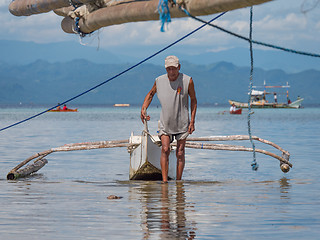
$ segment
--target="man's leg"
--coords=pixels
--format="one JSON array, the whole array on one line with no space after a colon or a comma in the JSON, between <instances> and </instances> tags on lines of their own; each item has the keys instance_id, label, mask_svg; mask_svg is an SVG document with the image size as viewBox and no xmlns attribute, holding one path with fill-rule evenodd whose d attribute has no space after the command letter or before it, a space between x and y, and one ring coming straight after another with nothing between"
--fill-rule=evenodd
<instances>
[{"instance_id":1,"label":"man's leg","mask_svg":"<svg viewBox=\"0 0 320 240\"><path fill-rule=\"evenodd\" d=\"M161 142L162 146L161 150L160 165L161 165L162 177L163 182L167 182L168 180L168 173L169 163L170 145L170 137L166 135L162 135L161 138Z\"/></svg>"},{"instance_id":2,"label":"man's leg","mask_svg":"<svg viewBox=\"0 0 320 240\"><path fill-rule=\"evenodd\" d=\"M181 180L185 164L185 147L186 139L182 139L184 140L178 140L177 143L176 155L177 161L177 174L176 178L177 180Z\"/></svg>"}]
</instances>

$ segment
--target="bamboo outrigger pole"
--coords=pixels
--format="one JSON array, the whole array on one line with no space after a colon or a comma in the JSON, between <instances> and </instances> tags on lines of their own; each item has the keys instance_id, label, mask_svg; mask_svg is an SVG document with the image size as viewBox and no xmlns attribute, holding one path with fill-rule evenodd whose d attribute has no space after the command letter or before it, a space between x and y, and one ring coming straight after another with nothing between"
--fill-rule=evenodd
<instances>
[{"instance_id":1,"label":"bamboo outrigger pole","mask_svg":"<svg viewBox=\"0 0 320 240\"><path fill-rule=\"evenodd\" d=\"M99 9L90 13L86 16L80 18L79 25L82 33L89 33L103 27L131 22L158 20L160 14L156 11L159 3L159 0L151 0L149 1L138 1L117 5L110 7L99 8ZM267 2L271 0L193 0L189 1L182 1L188 11L195 16L208 15L227 11ZM63 30L68 33L74 33L75 26L74 21L71 17L65 17L61 24ZM186 17L186 14L180 10L177 5L169 6L171 18L179 18Z\"/></svg>"},{"instance_id":2,"label":"bamboo outrigger pole","mask_svg":"<svg viewBox=\"0 0 320 240\"><path fill-rule=\"evenodd\" d=\"M48 155L54 152L60 152L82 150L88 150L106 148L123 147L127 147L128 151L129 152L133 151L134 148L140 144L130 144L128 140L117 140L115 141L106 141L90 142L80 143L66 144L60 147L50 149L33 155L22 162L12 169L7 175L7 180L12 180L27 176L38 171L40 169L48 162L45 158ZM220 144L204 143L198 141L236 141L249 140L249 136L245 135L233 135L231 136L219 136L203 137L193 138L191 137L187 139L186 147L200 149L217 150L240 151L246 151L251 152L254 150L243 146L233 145ZM253 136L252 139L269 145L277 149L283 153L281 157L273 153L263 150L259 149L255 149L255 151L272 157L280 161L280 167L283 172L288 172L293 165L289 162L290 153L284 150L277 145L267 140L265 140L255 136ZM28 163L35 158L33 163L28 165L24 168L21 168ZM170 145L172 146L176 146L175 142Z\"/></svg>"},{"instance_id":3,"label":"bamboo outrigger pole","mask_svg":"<svg viewBox=\"0 0 320 240\"><path fill-rule=\"evenodd\" d=\"M63 146L55 148L50 149L33 155L22 162L12 169L7 175L7 180L12 180L29 175L36 172L45 165L48 161L43 158L54 152L72 151L81 150L88 150L104 148L123 147L129 147L129 140L117 140L115 141L107 141L91 142L81 143L67 144ZM27 165L24 169L19 169L28 163L35 158L34 163Z\"/></svg>"},{"instance_id":4,"label":"bamboo outrigger pole","mask_svg":"<svg viewBox=\"0 0 320 240\"><path fill-rule=\"evenodd\" d=\"M78 25L82 33L86 34L107 26L132 22L158 20L159 18L158 8L159 0L137 0L135 1L121 0L37 0L14 0L9 6L9 10L13 15L20 16L28 16L34 14L44 13L52 10L57 14L66 17L62 20L61 27L67 33L75 33L74 29L76 28L75 24L76 18L79 18ZM273 0L176 0L178 4L188 10L192 15L197 16L214 14L260 4ZM180 10L177 5L169 5L171 18L179 18L186 17L186 14ZM75 9L70 3L80 8Z\"/></svg>"}]
</instances>

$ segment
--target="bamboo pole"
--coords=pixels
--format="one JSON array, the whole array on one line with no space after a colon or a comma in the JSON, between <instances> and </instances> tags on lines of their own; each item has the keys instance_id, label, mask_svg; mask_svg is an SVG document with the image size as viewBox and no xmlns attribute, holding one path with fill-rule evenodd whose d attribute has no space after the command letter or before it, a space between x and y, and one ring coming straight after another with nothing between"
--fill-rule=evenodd
<instances>
[{"instance_id":1,"label":"bamboo pole","mask_svg":"<svg viewBox=\"0 0 320 240\"><path fill-rule=\"evenodd\" d=\"M235 141L250 140L250 137L247 135L231 135L229 136L219 136L201 137L191 137L187 138L187 142L190 141ZM277 149L289 157L290 155L290 153L282 148L276 144L270 141L260 138L256 136L252 136L252 139L264 143L273 147Z\"/></svg>"},{"instance_id":2,"label":"bamboo pole","mask_svg":"<svg viewBox=\"0 0 320 240\"><path fill-rule=\"evenodd\" d=\"M10 171L7 176L7 179L10 180L14 180L23 177L25 177L31 174L36 172L44 166L44 165L49 162L44 158L40 158L42 159L38 159L33 163L28 165L24 168L20 169L16 171Z\"/></svg>"},{"instance_id":3,"label":"bamboo pole","mask_svg":"<svg viewBox=\"0 0 320 240\"><path fill-rule=\"evenodd\" d=\"M12 169L12 171L16 171L23 166L32 160L38 157L40 157L44 155L46 156L47 155L53 152L50 148L49 150L44 151L40 153L35 154L25 160Z\"/></svg>"},{"instance_id":4,"label":"bamboo pole","mask_svg":"<svg viewBox=\"0 0 320 240\"><path fill-rule=\"evenodd\" d=\"M95 2L95 0L71 0L73 1L67 0L15 0L10 3L9 8L10 13L16 16L29 16L35 14L45 13L58 8L66 7L70 6L72 1L75 4L83 4L91 2Z\"/></svg>"},{"instance_id":5,"label":"bamboo pole","mask_svg":"<svg viewBox=\"0 0 320 240\"><path fill-rule=\"evenodd\" d=\"M242 146L231 145L221 144L202 143L190 142L186 142L186 144L185 146L189 148L201 149L216 150L220 150L239 151L244 151L253 152L253 149ZM273 153L269 152L265 150L259 149L255 149L255 151L263 154L268 155L279 160L280 162L288 164L291 168L292 166L292 165L288 160ZM176 142L171 145L176 146Z\"/></svg>"},{"instance_id":6,"label":"bamboo pole","mask_svg":"<svg viewBox=\"0 0 320 240\"><path fill-rule=\"evenodd\" d=\"M128 147L133 144L129 144L129 140L128 139L126 140L105 141L93 142L75 143L71 144L67 144L63 146L51 149L38 153L35 154L23 161L11 170L7 175L7 179L16 179L20 177L24 177L34 172L33 170L37 171L42 167L46 164L42 165L40 163L36 163L46 156L54 152L70 151L83 150L88 150L104 148L123 147ZM28 167L30 166L28 165L26 170L18 170L22 167L28 163L35 158L37 158L32 165L36 165L35 166ZM42 166L39 168L37 167L40 166L40 165Z\"/></svg>"},{"instance_id":7,"label":"bamboo pole","mask_svg":"<svg viewBox=\"0 0 320 240\"><path fill-rule=\"evenodd\" d=\"M37 171L47 163L47 160L43 158L54 152L72 151L81 150L88 150L106 148L123 147L132 148L140 144L135 144L129 143L129 139L124 140L104 141L89 142L66 144L62 146L56 148L52 148L39 153L35 154L23 161L11 170L7 175L7 179L15 179L29 175L32 173ZM249 136L245 135L233 135L231 136L221 136L199 137L195 138L191 137L187 138L186 147L191 148L201 149L218 150L241 151L248 151L252 153L253 149L242 146L222 144L203 143L199 143L196 141L236 141L249 140ZM289 161L290 154L277 145L270 141L259 138L260 137L253 136L252 139L256 140L274 147L282 152L282 157L270 152L263 150L259 149L255 149L255 151L275 158L279 160L280 162L281 169L285 168L284 163L291 167L293 166ZM33 164L28 165L25 169L19 169L34 159L36 159ZM176 146L176 143L172 143L171 146ZM289 171L288 167L285 171Z\"/></svg>"},{"instance_id":8,"label":"bamboo pole","mask_svg":"<svg viewBox=\"0 0 320 240\"><path fill-rule=\"evenodd\" d=\"M97 6L101 5L101 1L91 0L13 0L9 6L9 10L13 15L18 16L28 16L30 15L44 13L57 9L70 6L71 4L80 5L80 6L87 3L91 3ZM188 0L184 1L181 1L183 5L187 6L188 10L197 15L207 15L220 12L232 10L271 1L272 0L199 0ZM136 8L136 6L142 6L140 5L133 5L133 3L142 2L154 2L151 4L153 13L157 8L158 0L148 0L144 1L130 1L126 10L132 8ZM105 13L109 13L113 11L111 7L106 7L111 10ZM144 9L139 8L140 13L142 13ZM133 9L133 13L137 11ZM129 16L133 18L133 15ZM155 20L153 19L147 19L150 20Z\"/></svg>"},{"instance_id":9,"label":"bamboo pole","mask_svg":"<svg viewBox=\"0 0 320 240\"><path fill-rule=\"evenodd\" d=\"M104 7L90 13L80 19L79 24L81 32L86 33L90 33L103 27L131 22L146 21L159 20L159 14L157 10L159 1L157 0L151 0L147 1L136 1L124 4L121 4L109 7ZM183 3L191 14L195 16L208 15L232 10L260 4L271 1L273 0L192 0L183 2ZM73 19L69 17L65 17L62 21L61 26L66 33L74 33L73 29L75 29L75 23ZM177 18L188 17L185 13L179 9L177 5L169 6L171 18Z\"/></svg>"},{"instance_id":10,"label":"bamboo pole","mask_svg":"<svg viewBox=\"0 0 320 240\"><path fill-rule=\"evenodd\" d=\"M53 148L52 151L56 152L63 151L68 151L83 150L87 150L103 148L123 147L127 147L131 144L129 144L129 140L117 140L113 141L107 141L89 142L79 143L67 144L63 146L57 148Z\"/></svg>"}]
</instances>

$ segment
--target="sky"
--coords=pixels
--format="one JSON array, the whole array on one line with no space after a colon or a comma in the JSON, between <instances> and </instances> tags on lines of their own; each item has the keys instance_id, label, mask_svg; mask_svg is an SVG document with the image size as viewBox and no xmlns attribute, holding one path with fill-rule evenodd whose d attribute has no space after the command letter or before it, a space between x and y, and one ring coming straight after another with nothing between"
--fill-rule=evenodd
<instances>
[{"instance_id":1,"label":"sky","mask_svg":"<svg viewBox=\"0 0 320 240\"><path fill-rule=\"evenodd\" d=\"M11 14L8 9L11 0L0 0L0 40L10 40L29 41L37 43L48 43L69 41L73 41L77 44L82 44L99 48L115 52L130 52L137 54L144 52L151 53L156 50L167 45L201 25L201 23L190 18L184 18L174 19L169 23L165 32L160 32L160 21L154 21L130 23L106 27L101 29L90 36L81 40L77 35L64 33L60 26L63 18L52 12L39 14L25 17L18 17ZM256 40L298 50L320 54L320 0L276 0L256 6L253 9L253 39ZM192 53L217 52L223 50L239 47L247 47L247 42L235 38L214 28L208 26L180 43L185 51ZM228 12L213 23L241 35L248 36L249 30L250 8L245 8ZM200 16L203 20L209 20L218 15ZM258 49L263 47L254 46Z\"/></svg>"}]
</instances>

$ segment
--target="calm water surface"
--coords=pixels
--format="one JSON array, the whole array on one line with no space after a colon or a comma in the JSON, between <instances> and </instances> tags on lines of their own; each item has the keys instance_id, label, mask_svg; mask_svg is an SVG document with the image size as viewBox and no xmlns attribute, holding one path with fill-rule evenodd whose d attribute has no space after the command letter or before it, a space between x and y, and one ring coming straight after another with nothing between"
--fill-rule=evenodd
<instances>
[{"instance_id":1,"label":"calm water surface","mask_svg":"<svg viewBox=\"0 0 320 240\"><path fill-rule=\"evenodd\" d=\"M1 239L173 239L318 239L320 232L320 185L319 181L320 131L320 108L256 110L251 119L252 134L270 140L290 152L293 169L288 173L281 172L278 161L268 156L257 153L258 172L251 171L252 153L187 149L186 154L186 166L182 181L171 181L166 186L156 181L129 181L129 155L126 148L120 148L54 153L48 156L48 164L35 175L15 181L7 181L6 176L9 171L23 160L36 153L68 143L108 140L117 140L128 139L131 133L140 134L143 128L139 118L139 107L121 108L80 108L78 113L48 113L16 127L0 132L0 233ZM247 134L247 111L238 116L223 114L224 108L200 106L197 114L196 131L193 136L201 136ZM25 109L2 108L0 112L0 124L1 128L44 110L39 108ZM150 133L155 134L160 109L152 108L148 111L152 118L149 124ZM257 143L255 147L278 153L270 147ZM106 199L110 195L116 195L123 198L114 200ZM236 144L250 147L250 143L237 142L228 144Z\"/></svg>"}]
</instances>

